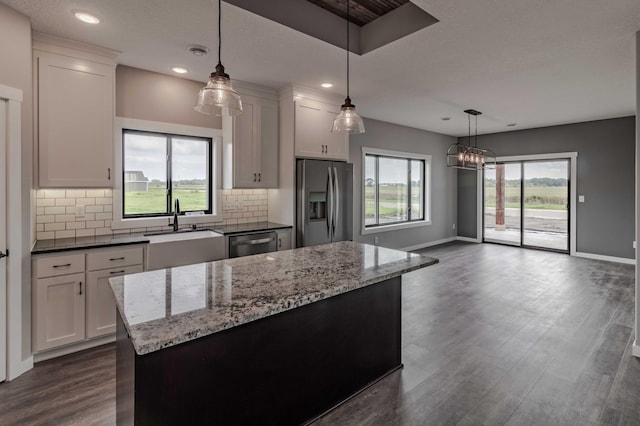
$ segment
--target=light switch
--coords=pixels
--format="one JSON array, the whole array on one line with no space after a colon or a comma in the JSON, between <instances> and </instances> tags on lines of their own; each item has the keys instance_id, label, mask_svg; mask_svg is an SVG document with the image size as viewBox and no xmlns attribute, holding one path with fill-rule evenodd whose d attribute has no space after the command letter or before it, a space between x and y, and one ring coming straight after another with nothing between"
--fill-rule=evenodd
<instances>
[{"instance_id":1,"label":"light switch","mask_svg":"<svg viewBox=\"0 0 640 426\"><path fill-rule=\"evenodd\" d=\"M579 195L578 200L578 202L582 203L585 202L585 196L583 195Z\"/></svg>"}]
</instances>

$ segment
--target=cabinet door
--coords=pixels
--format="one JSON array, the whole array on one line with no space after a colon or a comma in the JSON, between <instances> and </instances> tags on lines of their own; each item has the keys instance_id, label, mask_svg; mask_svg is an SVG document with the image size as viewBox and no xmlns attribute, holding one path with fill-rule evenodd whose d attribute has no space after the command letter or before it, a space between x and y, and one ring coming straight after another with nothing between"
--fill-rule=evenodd
<instances>
[{"instance_id":1,"label":"cabinet door","mask_svg":"<svg viewBox=\"0 0 640 426\"><path fill-rule=\"evenodd\" d=\"M83 340L85 336L85 285L83 273L74 274L40 279L35 279L35 305L34 309L36 318L34 332L35 350L39 351Z\"/></svg>"},{"instance_id":2,"label":"cabinet door","mask_svg":"<svg viewBox=\"0 0 640 426\"><path fill-rule=\"evenodd\" d=\"M324 133L330 132L330 127L326 128L325 112L321 103L305 99L302 99L295 102L295 153L296 157L316 158L325 158L324 150Z\"/></svg>"},{"instance_id":3,"label":"cabinet door","mask_svg":"<svg viewBox=\"0 0 640 426\"><path fill-rule=\"evenodd\" d=\"M115 332L117 310L113 293L108 281L110 277L120 276L126 274L136 273L144 271L142 265L141 265L90 272L87 273L86 310L86 332L87 338L92 338L107 334L111 334Z\"/></svg>"},{"instance_id":4,"label":"cabinet door","mask_svg":"<svg viewBox=\"0 0 640 426\"><path fill-rule=\"evenodd\" d=\"M49 53L41 52L38 56L37 72L38 156L39 186L44 187L113 187L113 128L114 106L114 66Z\"/></svg>"},{"instance_id":5,"label":"cabinet door","mask_svg":"<svg viewBox=\"0 0 640 426\"><path fill-rule=\"evenodd\" d=\"M259 112L259 105L256 99L248 96L242 96L243 113L233 118L233 124L234 128L233 137L233 159L234 187L250 188L258 186L258 181L257 177L260 161L260 144L258 138Z\"/></svg>"},{"instance_id":6,"label":"cabinet door","mask_svg":"<svg viewBox=\"0 0 640 426\"><path fill-rule=\"evenodd\" d=\"M291 231L289 230L279 230L277 231L278 245L278 251L287 250L291 249Z\"/></svg>"},{"instance_id":7,"label":"cabinet door","mask_svg":"<svg viewBox=\"0 0 640 426\"><path fill-rule=\"evenodd\" d=\"M330 129L332 128L335 117L339 114L340 108L337 104L334 106L327 106L327 110L324 111L325 127L329 129L329 131L324 133L324 143L326 147L325 152L325 158L335 160L348 161L348 139L349 135L346 133L331 133Z\"/></svg>"},{"instance_id":8,"label":"cabinet door","mask_svg":"<svg viewBox=\"0 0 640 426\"><path fill-rule=\"evenodd\" d=\"M279 143L278 120L278 104L275 102L263 102L261 106L260 128L261 151L259 160L259 188L278 188L278 151Z\"/></svg>"}]
</instances>

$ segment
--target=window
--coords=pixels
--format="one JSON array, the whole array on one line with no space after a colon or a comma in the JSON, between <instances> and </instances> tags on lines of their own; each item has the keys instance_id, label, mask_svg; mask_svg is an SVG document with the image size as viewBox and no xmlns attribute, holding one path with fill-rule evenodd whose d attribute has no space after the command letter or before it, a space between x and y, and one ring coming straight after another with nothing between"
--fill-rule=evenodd
<instances>
[{"instance_id":1,"label":"window","mask_svg":"<svg viewBox=\"0 0 640 426\"><path fill-rule=\"evenodd\" d=\"M199 211L211 214L211 139L123 129L123 201L122 205L124 218L136 217L165 216L171 215L174 210L175 200L179 200L181 213Z\"/></svg>"},{"instance_id":2,"label":"window","mask_svg":"<svg viewBox=\"0 0 640 426\"><path fill-rule=\"evenodd\" d=\"M180 211L184 216L180 223L187 224L208 223L220 220L222 169L221 165L222 133L219 129L206 128L117 117L115 143L116 165L114 196L112 229L118 229L168 226L173 214L176 199L179 199Z\"/></svg>"},{"instance_id":3,"label":"window","mask_svg":"<svg viewBox=\"0 0 640 426\"><path fill-rule=\"evenodd\" d=\"M383 227L425 224L429 222L429 193L428 188L429 182L431 157L419 154L414 154L367 148L363 148L364 179L363 184L364 213L363 218L364 230L372 230Z\"/></svg>"}]
</instances>

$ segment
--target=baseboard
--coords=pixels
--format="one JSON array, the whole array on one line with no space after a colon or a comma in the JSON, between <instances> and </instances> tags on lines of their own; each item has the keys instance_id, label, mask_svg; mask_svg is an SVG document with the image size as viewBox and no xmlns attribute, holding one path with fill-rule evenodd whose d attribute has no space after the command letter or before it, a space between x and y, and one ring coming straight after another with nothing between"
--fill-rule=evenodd
<instances>
[{"instance_id":1,"label":"baseboard","mask_svg":"<svg viewBox=\"0 0 640 426\"><path fill-rule=\"evenodd\" d=\"M640 342L637 341L639 340L635 340L632 346L632 354L635 358L636 357L640 358Z\"/></svg>"},{"instance_id":2,"label":"baseboard","mask_svg":"<svg viewBox=\"0 0 640 426\"><path fill-rule=\"evenodd\" d=\"M626 258L610 256L588 253L580 252L576 252L575 255L577 257L592 259L596 260L600 260L619 263L635 265L636 263L635 259Z\"/></svg>"},{"instance_id":3,"label":"baseboard","mask_svg":"<svg viewBox=\"0 0 640 426\"><path fill-rule=\"evenodd\" d=\"M434 246L447 243L452 242L456 240L456 237L450 237L443 239L434 241L421 244L407 247L398 249L398 250L407 251L412 251Z\"/></svg>"},{"instance_id":4,"label":"baseboard","mask_svg":"<svg viewBox=\"0 0 640 426\"><path fill-rule=\"evenodd\" d=\"M113 334L82 342L61 347L34 354L33 359L35 363L44 361L76 352L114 342L116 338L115 333Z\"/></svg>"},{"instance_id":5,"label":"baseboard","mask_svg":"<svg viewBox=\"0 0 640 426\"><path fill-rule=\"evenodd\" d=\"M29 356L28 358L23 360L17 365L12 366L12 368L7 368L7 382L15 379L26 372L33 368L34 361L33 356Z\"/></svg>"},{"instance_id":6,"label":"baseboard","mask_svg":"<svg viewBox=\"0 0 640 426\"><path fill-rule=\"evenodd\" d=\"M475 243L479 243L482 241L478 240L480 239L467 237L457 236L459 237L454 238L459 241Z\"/></svg>"}]
</instances>

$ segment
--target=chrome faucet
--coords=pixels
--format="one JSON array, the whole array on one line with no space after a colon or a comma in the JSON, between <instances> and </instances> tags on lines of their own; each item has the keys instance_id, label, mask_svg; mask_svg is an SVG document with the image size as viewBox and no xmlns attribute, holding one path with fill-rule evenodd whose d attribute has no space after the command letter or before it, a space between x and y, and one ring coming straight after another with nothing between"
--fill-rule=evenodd
<instances>
[{"instance_id":1,"label":"chrome faucet","mask_svg":"<svg viewBox=\"0 0 640 426\"><path fill-rule=\"evenodd\" d=\"M177 197L175 200L174 214L173 217L174 218L173 223L173 232L178 231L178 227L179 225L178 220L178 216L180 213L179 199Z\"/></svg>"}]
</instances>

